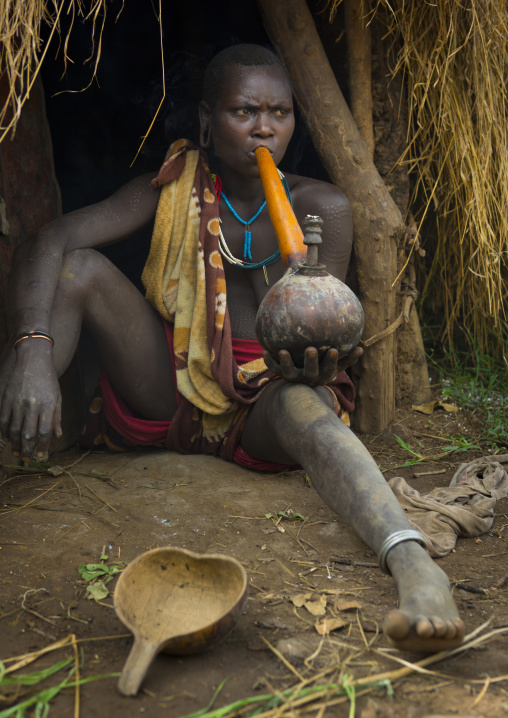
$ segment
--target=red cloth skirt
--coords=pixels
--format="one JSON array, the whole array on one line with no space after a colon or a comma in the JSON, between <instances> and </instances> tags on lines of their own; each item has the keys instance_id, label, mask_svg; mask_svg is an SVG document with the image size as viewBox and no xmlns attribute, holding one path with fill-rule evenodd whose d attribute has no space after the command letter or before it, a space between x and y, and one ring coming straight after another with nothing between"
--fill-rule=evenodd
<instances>
[{"instance_id":1,"label":"red cloth skirt","mask_svg":"<svg viewBox=\"0 0 508 718\"><path fill-rule=\"evenodd\" d=\"M163 446L171 423L170 421L152 420L141 418L132 411L112 385L102 365L100 371L99 389L91 404L84 431L79 444L84 448L94 448L103 445L114 451L124 451L137 447ZM279 472L290 469L287 465L274 462L263 461L250 457L238 444L233 455L233 461L245 467L266 472ZM240 339L233 339L233 352L237 364L241 365L262 357L262 348L256 340ZM173 335L171 325L164 321L168 345L173 356ZM176 388L176 375L173 362L173 373ZM177 392L177 402L181 403L181 395Z\"/></svg>"}]
</instances>

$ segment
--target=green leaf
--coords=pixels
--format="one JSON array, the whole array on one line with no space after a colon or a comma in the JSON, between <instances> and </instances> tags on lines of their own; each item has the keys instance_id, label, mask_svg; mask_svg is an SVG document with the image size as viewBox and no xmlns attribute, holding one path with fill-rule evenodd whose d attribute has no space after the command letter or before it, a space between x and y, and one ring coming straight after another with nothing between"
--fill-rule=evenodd
<instances>
[{"instance_id":1,"label":"green leaf","mask_svg":"<svg viewBox=\"0 0 508 718\"><path fill-rule=\"evenodd\" d=\"M93 584L87 587L87 598L90 600L102 600L109 595L109 589L107 589L104 581L98 580Z\"/></svg>"},{"instance_id":2,"label":"green leaf","mask_svg":"<svg viewBox=\"0 0 508 718\"><path fill-rule=\"evenodd\" d=\"M84 581L89 582L93 581L98 578L107 578L106 582L108 582L119 572L125 568L126 564L125 562L119 562L109 566L105 564L81 564L78 566L78 570Z\"/></svg>"},{"instance_id":3,"label":"green leaf","mask_svg":"<svg viewBox=\"0 0 508 718\"><path fill-rule=\"evenodd\" d=\"M34 456L28 462L24 462L24 466L27 468L35 468L39 470L41 469L48 469L52 467L52 464L48 460L48 454L47 452L41 457Z\"/></svg>"},{"instance_id":4,"label":"green leaf","mask_svg":"<svg viewBox=\"0 0 508 718\"><path fill-rule=\"evenodd\" d=\"M109 575L109 571L108 568L101 564L80 564L78 571L86 582L92 581L100 576Z\"/></svg>"},{"instance_id":5,"label":"green leaf","mask_svg":"<svg viewBox=\"0 0 508 718\"><path fill-rule=\"evenodd\" d=\"M394 433L394 437L401 447L418 458L418 459L422 459L421 455L414 451L412 449L402 438L395 434Z\"/></svg>"},{"instance_id":6,"label":"green leaf","mask_svg":"<svg viewBox=\"0 0 508 718\"><path fill-rule=\"evenodd\" d=\"M443 451L455 452L471 450L474 449L479 450L482 448L479 446L471 444L466 444L468 445L463 445L449 446L443 447Z\"/></svg>"},{"instance_id":7,"label":"green leaf","mask_svg":"<svg viewBox=\"0 0 508 718\"><path fill-rule=\"evenodd\" d=\"M291 511L287 513L283 511L278 511L277 515L287 519L289 520L296 521L305 520L305 517L301 514L297 512L293 512Z\"/></svg>"},{"instance_id":8,"label":"green leaf","mask_svg":"<svg viewBox=\"0 0 508 718\"><path fill-rule=\"evenodd\" d=\"M70 688L87 684L88 683L107 678L117 678L121 676L121 672L116 672L108 674L102 674L85 678L79 678L81 680L68 683L66 687Z\"/></svg>"},{"instance_id":9,"label":"green leaf","mask_svg":"<svg viewBox=\"0 0 508 718\"><path fill-rule=\"evenodd\" d=\"M188 715L186 718L198 718L209 712L212 708L214 704L217 697L225 684L229 679L227 676L220 684L214 693L212 697L208 706L193 713Z\"/></svg>"},{"instance_id":10,"label":"green leaf","mask_svg":"<svg viewBox=\"0 0 508 718\"><path fill-rule=\"evenodd\" d=\"M2 676L0 680L0 686L18 685L23 686L32 686L44 680L68 665L75 659L69 658L61 661L46 669L26 674Z\"/></svg>"},{"instance_id":11,"label":"green leaf","mask_svg":"<svg viewBox=\"0 0 508 718\"><path fill-rule=\"evenodd\" d=\"M290 511L286 512L281 510L275 515L271 513L266 513L265 516L267 519L271 519L275 522L277 522L277 517L281 517L293 521L306 521L305 517L299 512L294 512Z\"/></svg>"},{"instance_id":12,"label":"green leaf","mask_svg":"<svg viewBox=\"0 0 508 718\"><path fill-rule=\"evenodd\" d=\"M17 718L25 718L27 709L34 707L33 718L46 718L49 712L50 706L50 701L64 688L69 688L106 678L119 677L121 673L115 673L93 676L75 681L69 682L76 668L72 668L66 678L56 686L44 689L35 695L15 705L0 712L0 718L9 718L14 715ZM5 682L0 685L11 685L15 683L19 685L33 685L65 667L75 659L70 658L59 662L50 668L24 675L14 676L8 678L9 683ZM37 681L32 681L32 677L37 677ZM0 676L2 665L0 661Z\"/></svg>"},{"instance_id":13,"label":"green leaf","mask_svg":"<svg viewBox=\"0 0 508 718\"><path fill-rule=\"evenodd\" d=\"M73 668L65 679L61 683L54 687L42 690L34 696L22 702L0 712L0 718L9 718L14 715L18 718L24 718L26 709L35 706L35 716L39 716L42 718L48 713L49 707L49 701L57 695L67 684L75 669Z\"/></svg>"}]
</instances>

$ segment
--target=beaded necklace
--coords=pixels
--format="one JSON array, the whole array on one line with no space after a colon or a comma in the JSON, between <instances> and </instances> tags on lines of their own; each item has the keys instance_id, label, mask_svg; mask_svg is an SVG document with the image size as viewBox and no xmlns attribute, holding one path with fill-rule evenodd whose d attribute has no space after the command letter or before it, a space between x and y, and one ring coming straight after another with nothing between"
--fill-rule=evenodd
<instances>
[{"instance_id":1,"label":"beaded necklace","mask_svg":"<svg viewBox=\"0 0 508 718\"><path fill-rule=\"evenodd\" d=\"M242 219L233 208L222 189L222 183L218 175L212 174L215 186L218 201L222 195L228 208L236 219L244 225L244 259L240 260L233 255L228 247L221 228L219 226L219 250L221 254L229 263L245 269L257 269L262 268L264 273L266 284L269 284L266 267L277 261L281 256L279 248L267 258L259 262L246 261L252 260L251 247L251 237L250 226L257 218L261 213L266 205L266 199L251 219L247 221ZM288 198L292 206L292 199L287 181L282 173L278 170L279 175L283 183Z\"/></svg>"}]
</instances>

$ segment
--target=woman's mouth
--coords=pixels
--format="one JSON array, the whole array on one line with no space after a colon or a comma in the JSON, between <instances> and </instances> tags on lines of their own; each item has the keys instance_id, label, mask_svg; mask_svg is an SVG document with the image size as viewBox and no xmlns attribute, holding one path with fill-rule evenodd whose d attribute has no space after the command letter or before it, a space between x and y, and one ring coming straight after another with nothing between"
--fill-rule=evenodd
<instances>
[{"instance_id":1,"label":"woman's mouth","mask_svg":"<svg viewBox=\"0 0 508 718\"><path fill-rule=\"evenodd\" d=\"M247 153L249 157L250 158L255 160L256 158L256 156L255 151L260 147L262 147L268 150L273 157L273 151L269 148L264 145L258 145L252 150Z\"/></svg>"}]
</instances>

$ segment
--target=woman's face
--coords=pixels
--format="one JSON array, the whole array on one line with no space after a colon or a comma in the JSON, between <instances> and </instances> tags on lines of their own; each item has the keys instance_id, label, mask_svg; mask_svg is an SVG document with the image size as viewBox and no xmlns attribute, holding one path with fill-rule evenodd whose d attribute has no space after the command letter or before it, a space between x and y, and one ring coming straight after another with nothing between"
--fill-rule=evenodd
<instances>
[{"instance_id":1,"label":"woman's face","mask_svg":"<svg viewBox=\"0 0 508 718\"><path fill-rule=\"evenodd\" d=\"M224 86L212 110L202 102L201 109L201 120L209 123L214 149L224 164L241 174L252 177L259 176L254 150L261 145L270 151L276 165L281 161L294 130L294 118L291 88L283 70L278 65L254 67L234 66L229 69Z\"/></svg>"}]
</instances>

